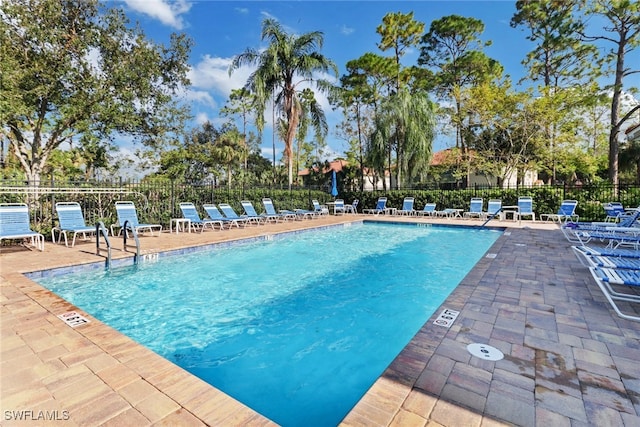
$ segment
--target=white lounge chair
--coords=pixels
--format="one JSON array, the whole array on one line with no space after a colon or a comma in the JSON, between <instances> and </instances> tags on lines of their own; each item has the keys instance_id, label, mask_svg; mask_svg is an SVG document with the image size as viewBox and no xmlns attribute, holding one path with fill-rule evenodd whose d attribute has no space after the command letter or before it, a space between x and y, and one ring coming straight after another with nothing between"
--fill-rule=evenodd
<instances>
[{"instance_id":1,"label":"white lounge chair","mask_svg":"<svg viewBox=\"0 0 640 427\"><path fill-rule=\"evenodd\" d=\"M96 235L96 227L87 225L84 218L80 204L76 202L57 202L55 207L58 217L59 225L51 229L52 237L52 241L56 243L56 232L58 233L57 242L59 243L64 236L65 246L69 247L67 233L73 233L71 248L74 247L77 235L82 234L84 240L87 240L87 235Z\"/></svg>"},{"instance_id":2,"label":"white lounge chair","mask_svg":"<svg viewBox=\"0 0 640 427\"><path fill-rule=\"evenodd\" d=\"M615 312L621 317L629 320L640 321L640 316L633 315L624 313L615 301L622 301L634 304L640 304L640 294L619 292L613 289L612 285L632 287L640 287L640 271L636 270L628 270L594 267L590 267L590 271L596 283Z\"/></svg>"},{"instance_id":3,"label":"white lounge chair","mask_svg":"<svg viewBox=\"0 0 640 427\"><path fill-rule=\"evenodd\" d=\"M202 233L209 225L212 230L215 230L215 225L218 225L222 230L223 226L223 222L221 220L211 219L202 219L199 214L194 204L189 202L183 202L179 204L183 217L184 218L189 220L189 226L195 228L199 228Z\"/></svg>"},{"instance_id":4,"label":"white lounge chair","mask_svg":"<svg viewBox=\"0 0 640 427\"><path fill-rule=\"evenodd\" d=\"M377 215L383 213L385 213L386 208L387 198L385 197L379 197L376 205L375 208L371 209L363 209L363 213L368 214L373 214Z\"/></svg>"},{"instance_id":5,"label":"white lounge chair","mask_svg":"<svg viewBox=\"0 0 640 427\"><path fill-rule=\"evenodd\" d=\"M44 236L41 234L30 229L30 222L28 205L20 203L2 203L0 206L0 242L3 240L29 240L31 245L35 247L39 250L44 252Z\"/></svg>"},{"instance_id":6,"label":"white lounge chair","mask_svg":"<svg viewBox=\"0 0 640 427\"><path fill-rule=\"evenodd\" d=\"M479 198L471 198L469 211L464 212L463 215L464 218L482 218L484 214L483 209L483 198Z\"/></svg>"},{"instance_id":7,"label":"white lounge chair","mask_svg":"<svg viewBox=\"0 0 640 427\"><path fill-rule=\"evenodd\" d=\"M148 224L139 222L136 208L133 202L129 201L116 201L115 206L118 220L118 224L111 224L111 235L116 236L114 228L115 226L119 227L118 236L126 226L127 231L134 229L137 232L149 231L152 236L153 234L153 230L158 229L159 234L162 230L162 224Z\"/></svg>"},{"instance_id":8,"label":"white lounge chair","mask_svg":"<svg viewBox=\"0 0 640 427\"><path fill-rule=\"evenodd\" d=\"M574 213L578 203L577 200L563 200L557 212L553 214L541 214L540 219L544 221L562 222L573 221L578 221L580 217Z\"/></svg>"},{"instance_id":9,"label":"white lounge chair","mask_svg":"<svg viewBox=\"0 0 640 427\"><path fill-rule=\"evenodd\" d=\"M411 216L415 215L414 205L414 201L415 201L414 197L405 197L403 201L403 203L402 208L396 211L397 216L398 215L404 215Z\"/></svg>"},{"instance_id":10,"label":"white lounge chair","mask_svg":"<svg viewBox=\"0 0 640 427\"><path fill-rule=\"evenodd\" d=\"M518 198L518 210L514 212L514 221L516 218L519 222L524 218L530 217L532 221L535 221L535 213L533 210L533 198L526 196L522 196Z\"/></svg>"},{"instance_id":11,"label":"white lounge chair","mask_svg":"<svg viewBox=\"0 0 640 427\"><path fill-rule=\"evenodd\" d=\"M258 224L258 222L255 218L243 217L239 216L233 209L230 204L226 203L219 203L218 206L226 218L235 222L238 227L241 223L244 227L245 226L250 223Z\"/></svg>"},{"instance_id":12,"label":"white lounge chair","mask_svg":"<svg viewBox=\"0 0 640 427\"><path fill-rule=\"evenodd\" d=\"M425 203L425 204L422 210L418 210L416 211L416 215L427 216L435 216L437 211L436 210L436 203Z\"/></svg>"}]
</instances>

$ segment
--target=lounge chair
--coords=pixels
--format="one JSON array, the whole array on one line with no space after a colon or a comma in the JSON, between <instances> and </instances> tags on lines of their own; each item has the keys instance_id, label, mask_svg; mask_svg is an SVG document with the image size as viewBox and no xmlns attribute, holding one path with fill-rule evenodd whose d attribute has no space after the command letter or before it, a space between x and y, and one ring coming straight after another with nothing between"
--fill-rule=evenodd
<instances>
[{"instance_id":1,"label":"lounge chair","mask_svg":"<svg viewBox=\"0 0 640 427\"><path fill-rule=\"evenodd\" d=\"M621 257L640 258L640 251L634 249L624 248L593 247L586 246L582 245L583 246L572 246L573 250L583 252L587 256L604 256Z\"/></svg>"},{"instance_id":2,"label":"lounge chair","mask_svg":"<svg viewBox=\"0 0 640 427\"><path fill-rule=\"evenodd\" d=\"M189 220L189 227L199 228L202 233L209 225L213 231L215 229L215 225L218 225L222 230L223 226L223 221L214 219L202 219L199 214L194 204L189 202L183 202L179 204L183 217L184 218Z\"/></svg>"},{"instance_id":3,"label":"lounge chair","mask_svg":"<svg viewBox=\"0 0 640 427\"><path fill-rule=\"evenodd\" d=\"M245 226L250 223L258 224L258 222L255 218L243 217L239 216L233 209L230 204L226 203L219 203L218 206L222 212L225 217L235 222L238 227L241 223L244 227Z\"/></svg>"},{"instance_id":4,"label":"lounge chair","mask_svg":"<svg viewBox=\"0 0 640 427\"><path fill-rule=\"evenodd\" d=\"M500 221L504 220L504 214L502 211L502 201L499 199L489 199L488 204L487 211L483 213L482 218L488 221L489 220L497 217Z\"/></svg>"},{"instance_id":5,"label":"lounge chair","mask_svg":"<svg viewBox=\"0 0 640 427\"><path fill-rule=\"evenodd\" d=\"M414 197L405 197L403 200L402 208L396 211L397 216L398 215L404 215L411 216L415 215L414 205L414 201L415 201Z\"/></svg>"},{"instance_id":6,"label":"lounge chair","mask_svg":"<svg viewBox=\"0 0 640 427\"><path fill-rule=\"evenodd\" d=\"M573 243L577 243L583 246L592 241L596 241L611 247L616 248L620 246L631 246L637 249L640 245L640 227L619 227L612 226L602 229L587 230L583 229L571 229L563 226L561 230L569 242Z\"/></svg>"},{"instance_id":7,"label":"lounge chair","mask_svg":"<svg viewBox=\"0 0 640 427\"><path fill-rule=\"evenodd\" d=\"M215 220L220 221L223 225L223 229L225 225L229 228L233 227L234 225L239 228L239 222L228 218L223 215L215 204L204 204L203 208L207 214L209 220Z\"/></svg>"},{"instance_id":8,"label":"lounge chair","mask_svg":"<svg viewBox=\"0 0 640 427\"><path fill-rule=\"evenodd\" d=\"M56 243L56 231L58 234L57 242L59 243L64 236L65 246L68 246L68 240L67 233L73 233L71 248L74 247L77 235L82 234L84 240L87 240L87 235L96 235L96 227L86 225L80 204L76 202L58 202L55 206L58 217L59 225L51 229L52 237L52 241Z\"/></svg>"},{"instance_id":9,"label":"lounge chair","mask_svg":"<svg viewBox=\"0 0 640 427\"><path fill-rule=\"evenodd\" d=\"M633 304L640 304L640 294L631 294L615 291L612 286L613 285L632 287L640 287L640 272L637 270L626 270L594 267L590 267L590 271L596 283L615 312L621 317L629 320L640 321L640 316L636 316L623 313L616 301L624 301Z\"/></svg>"},{"instance_id":10,"label":"lounge chair","mask_svg":"<svg viewBox=\"0 0 640 427\"><path fill-rule=\"evenodd\" d=\"M269 198L263 198L262 201L265 211L269 215L276 215L280 217L284 221L290 220L294 220L298 218L298 216L295 212L291 211L277 212L274 206L273 201Z\"/></svg>"},{"instance_id":11,"label":"lounge chair","mask_svg":"<svg viewBox=\"0 0 640 427\"><path fill-rule=\"evenodd\" d=\"M241 200L241 204L244 210L244 214L243 217L252 218L256 220L258 224L264 224L269 221L277 222L278 218L274 216L270 216L265 214L258 214L253 205L251 201L247 200Z\"/></svg>"},{"instance_id":12,"label":"lounge chair","mask_svg":"<svg viewBox=\"0 0 640 427\"><path fill-rule=\"evenodd\" d=\"M640 270L640 255L637 257L613 256L588 255L577 247L573 246L572 248L578 259L585 267L591 267L625 269Z\"/></svg>"},{"instance_id":13,"label":"lounge chair","mask_svg":"<svg viewBox=\"0 0 640 427\"><path fill-rule=\"evenodd\" d=\"M603 221L597 222L580 222L568 221L562 225L563 229L590 231L603 231L607 229L619 228L621 229L635 227L639 227L638 221L640 218L640 208L626 211L625 214L621 216L619 222L615 223Z\"/></svg>"},{"instance_id":14,"label":"lounge chair","mask_svg":"<svg viewBox=\"0 0 640 427\"><path fill-rule=\"evenodd\" d=\"M363 209L363 213L366 214L373 214L377 215L383 213L385 213L386 208L387 198L385 197L379 197L376 205L375 208L371 209Z\"/></svg>"},{"instance_id":15,"label":"lounge chair","mask_svg":"<svg viewBox=\"0 0 640 427\"><path fill-rule=\"evenodd\" d=\"M323 215L329 215L329 209L325 206L320 205L319 201L313 198L312 203L314 208L314 212L318 215L322 216Z\"/></svg>"},{"instance_id":16,"label":"lounge chair","mask_svg":"<svg viewBox=\"0 0 640 427\"><path fill-rule=\"evenodd\" d=\"M478 218L482 218L484 214L483 209L483 198L471 198L469 211L464 212L463 215L464 218L471 218L475 217Z\"/></svg>"},{"instance_id":17,"label":"lounge chair","mask_svg":"<svg viewBox=\"0 0 640 427\"><path fill-rule=\"evenodd\" d=\"M344 200L342 199L336 199L334 202L334 215L343 214L347 211L345 211L345 207Z\"/></svg>"},{"instance_id":18,"label":"lounge chair","mask_svg":"<svg viewBox=\"0 0 640 427\"><path fill-rule=\"evenodd\" d=\"M111 224L111 234L115 237L114 226L120 227L119 228L118 236L121 233L125 226L125 221L127 224L127 232L130 230L134 230L138 233L139 232L149 231L152 236L153 234L153 230L157 228L160 234L162 230L162 225L158 224L153 224L139 223L136 209L134 203L130 201L116 201L115 206L118 220L118 224Z\"/></svg>"},{"instance_id":19,"label":"lounge chair","mask_svg":"<svg viewBox=\"0 0 640 427\"><path fill-rule=\"evenodd\" d=\"M422 210L418 210L414 213L417 215L426 216L434 216L436 213L436 203L426 203L423 208Z\"/></svg>"},{"instance_id":20,"label":"lounge chair","mask_svg":"<svg viewBox=\"0 0 640 427\"><path fill-rule=\"evenodd\" d=\"M357 214L357 207L359 203L359 200L355 198L351 204L347 204L344 206L345 210L345 213L348 213Z\"/></svg>"},{"instance_id":21,"label":"lounge chair","mask_svg":"<svg viewBox=\"0 0 640 427\"><path fill-rule=\"evenodd\" d=\"M575 219L576 223L579 219L578 215L575 214L575 210L578 203L577 200L563 200L557 212L553 214L541 214L540 219L544 221L562 222L573 221Z\"/></svg>"},{"instance_id":22,"label":"lounge chair","mask_svg":"<svg viewBox=\"0 0 640 427\"><path fill-rule=\"evenodd\" d=\"M625 215L625 210L621 202L610 202L603 205L605 212L605 222L618 222L621 216Z\"/></svg>"},{"instance_id":23,"label":"lounge chair","mask_svg":"<svg viewBox=\"0 0 640 427\"><path fill-rule=\"evenodd\" d=\"M533 210L533 201L531 197L523 196L518 198L518 210L513 213L514 219L520 221L524 218L530 217L532 221L535 221L535 213Z\"/></svg>"},{"instance_id":24,"label":"lounge chair","mask_svg":"<svg viewBox=\"0 0 640 427\"><path fill-rule=\"evenodd\" d=\"M28 205L19 203L2 203L0 206L0 242L3 240L22 240L29 239L31 245L44 252L44 236L30 229L30 222Z\"/></svg>"}]
</instances>

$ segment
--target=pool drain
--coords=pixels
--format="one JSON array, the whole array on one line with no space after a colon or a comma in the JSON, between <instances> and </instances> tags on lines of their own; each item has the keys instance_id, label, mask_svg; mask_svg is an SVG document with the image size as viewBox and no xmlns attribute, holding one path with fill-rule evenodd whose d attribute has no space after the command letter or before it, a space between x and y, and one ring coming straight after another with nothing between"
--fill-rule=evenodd
<instances>
[{"instance_id":1,"label":"pool drain","mask_svg":"<svg viewBox=\"0 0 640 427\"><path fill-rule=\"evenodd\" d=\"M496 348L485 344L475 343L467 345L467 349L472 355L485 360L494 361L501 360L504 356L502 352Z\"/></svg>"}]
</instances>

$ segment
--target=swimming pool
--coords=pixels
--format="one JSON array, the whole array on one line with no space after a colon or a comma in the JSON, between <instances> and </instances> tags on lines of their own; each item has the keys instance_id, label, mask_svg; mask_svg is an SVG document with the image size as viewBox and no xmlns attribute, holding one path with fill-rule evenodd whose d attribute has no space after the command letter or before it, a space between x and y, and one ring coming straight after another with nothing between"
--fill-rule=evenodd
<instances>
[{"instance_id":1,"label":"swimming pool","mask_svg":"<svg viewBox=\"0 0 640 427\"><path fill-rule=\"evenodd\" d=\"M336 425L346 414L497 238L500 233L490 230L374 224L361 224L293 235L285 238L220 247L205 252L162 258L157 262L99 272L83 273L37 280L43 285L94 316L282 425Z\"/></svg>"}]
</instances>

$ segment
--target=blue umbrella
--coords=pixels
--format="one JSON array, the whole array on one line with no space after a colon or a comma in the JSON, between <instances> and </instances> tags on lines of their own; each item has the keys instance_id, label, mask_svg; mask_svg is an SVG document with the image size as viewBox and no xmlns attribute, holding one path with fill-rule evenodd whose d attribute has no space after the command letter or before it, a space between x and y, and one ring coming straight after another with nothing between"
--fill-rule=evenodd
<instances>
[{"instance_id":1,"label":"blue umbrella","mask_svg":"<svg viewBox=\"0 0 640 427\"><path fill-rule=\"evenodd\" d=\"M338 194L337 183L337 179L335 170L332 170L332 183L331 192L330 194L335 198Z\"/></svg>"}]
</instances>

